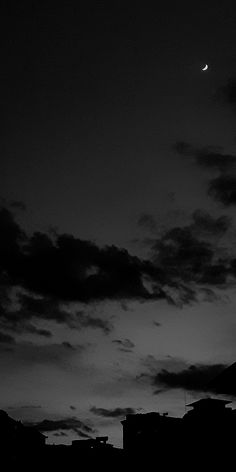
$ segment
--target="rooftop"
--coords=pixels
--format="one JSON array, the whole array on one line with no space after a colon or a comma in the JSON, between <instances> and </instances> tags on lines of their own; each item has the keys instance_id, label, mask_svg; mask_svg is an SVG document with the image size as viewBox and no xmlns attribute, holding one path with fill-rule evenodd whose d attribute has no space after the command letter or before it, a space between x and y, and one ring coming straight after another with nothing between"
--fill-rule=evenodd
<instances>
[{"instance_id":1,"label":"rooftop","mask_svg":"<svg viewBox=\"0 0 236 472\"><path fill-rule=\"evenodd\" d=\"M228 400L209 398L203 398L187 405L188 407L207 408L221 408L230 403L232 402Z\"/></svg>"}]
</instances>

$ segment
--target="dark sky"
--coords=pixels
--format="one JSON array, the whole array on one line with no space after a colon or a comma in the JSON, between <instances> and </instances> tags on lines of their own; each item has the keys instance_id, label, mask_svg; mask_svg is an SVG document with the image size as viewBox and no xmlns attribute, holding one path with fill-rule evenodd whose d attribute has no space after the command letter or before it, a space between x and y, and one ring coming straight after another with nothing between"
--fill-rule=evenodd
<instances>
[{"instance_id":1,"label":"dark sky","mask_svg":"<svg viewBox=\"0 0 236 472\"><path fill-rule=\"evenodd\" d=\"M62 2L56 7L47 2L33 2L30 6L24 2L4 2L0 9L1 27L1 101L2 123L0 175L1 200L0 225L1 284L0 339L1 352L0 373L5 380L0 399L1 407L16 417L39 423L47 418L50 440L70 442L73 436L108 432L116 445L121 443L120 419L132 408L138 411L163 410L179 416L184 413L184 389L190 396L202 395L201 382L235 360L235 289L236 267L235 241L236 169L236 2L184 2L149 5L139 3L132 7L125 2ZM201 71L206 63L209 70Z\"/></svg>"}]
</instances>

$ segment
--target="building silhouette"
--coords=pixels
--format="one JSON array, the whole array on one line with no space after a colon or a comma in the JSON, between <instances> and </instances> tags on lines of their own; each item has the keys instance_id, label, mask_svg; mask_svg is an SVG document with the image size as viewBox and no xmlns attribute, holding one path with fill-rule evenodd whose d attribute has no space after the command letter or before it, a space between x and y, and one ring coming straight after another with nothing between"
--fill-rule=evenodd
<instances>
[{"instance_id":1,"label":"building silhouette","mask_svg":"<svg viewBox=\"0 0 236 472\"><path fill-rule=\"evenodd\" d=\"M4 411L0 409L0 443L3 450L8 451L16 451L20 450L22 452L26 450L32 450L41 448L45 446L46 439L47 437L35 428L31 427L27 427L20 422L13 419Z\"/></svg>"},{"instance_id":2,"label":"building silhouette","mask_svg":"<svg viewBox=\"0 0 236 472\"><path fill-rule=\"evenodd\" d=\"M102 451L106 450L113 448L113 445L108 443L108 436L99 436L94 439L93 438L89 439L75 440L72 441L72 446L75 450L76 447L79 450L92 450L90 449Z\"/></svg>"},{"instance_id":3,"label":"building silhouette","mask_svg":"<svg viewBox=\"0 0 236 472\"><path fill-rule=\"evenodd\" d=\"M194 466L202 467L202 463L211 468L219 462L223 466L232 456L234 449L234 436L236 428L236 411L228 407L231 402L226 400L211 398L203 398L186 406L191 409L181 418L170 417L166 413L162 415L155 412L144 414L135 414L127 415L125 420L121 421L123 428L123 446L125 454L145 462L147 458L158 459L159 464L173 466L177 464L183 466L187 471L190 465L194 468Z\"/></svg>"},{"instance_id":4,"label":"building silhouette","mask_svg":"<svg viewBox=\"0 0 236 472\"><path fill-rule=\"evenodd\" d=\"M26 470L46 470L53 469L64 470L79 461L91 468L100 466L105 470L119 470L131 461L134 468L148 465L148 461L155 461L160 470L171 470L180 466L184 470L213 470L219 466L224 470L228 470L230 462L234 459L234 436L236 428L236 410L231 409L229 400L206 397L187 405L188 410L182 418L171 417L166 413L151 412L144 414L130 414L121 422L123 427L123 450L113 447L108 441L108 436L101 436L80 440L74 440L71 445L46 445L46 436L33 427L29 427L9 417L5 411L0 410L0 444L3 458L8 460L11 466L23 465Z\"/></svg>"},{"instance_id":5,"label":"building silhouette","mask_svg":"<svg viewBox=\"0 0 236 472\"><path fill-rule=\"evenodd\" d=\"M166 414L162 415L156 412L151 412L146 414L130 414L126 416L126 419L121 422L123 426L123 449L126 451L131 451L147 449L152 450L157 445L164 447L165 444L170 441L170 437L175 437L180 428L181 422L181 418L176 418L170 417Z\"/></svg>"}]
</instances>

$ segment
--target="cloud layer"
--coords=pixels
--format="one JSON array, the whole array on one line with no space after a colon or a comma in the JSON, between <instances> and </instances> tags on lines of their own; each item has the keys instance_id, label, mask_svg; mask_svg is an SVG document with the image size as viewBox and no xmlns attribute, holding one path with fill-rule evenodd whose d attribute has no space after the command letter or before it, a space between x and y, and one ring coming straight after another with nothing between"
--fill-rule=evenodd
<instances>
[{"instance_id":1,"label":"cloud layer","mask_svg":"<svg viewBox=\"0 0 236 472\"><path fill-rule=\"evenodd\" d=\"M205 392L220 393L220 391L215 388L215 380L228 367L224 364L205 364L201 363L195 364L188 364L185 360L171 358L162 361L148 356L145 362L148 371L140 376L145 379L152 386L154 394L158 394L161 392L174 389L181 389L194 392Z\"/></svg>"},{"instance_id":2,"label":"cloud layer","mask_svg":"<svg viewBox=\"0 0 236 472\"><path fill-rule=\"evenodd\" d=\"M229 207L236 204L236 156L231 154L227 154L223 152L222 148L215 148L211 146L201 148L197 148L188 143L183 141L178 141L174 147L175 151L180 155L186 158L191 159L199 166L203 169L213 173L218 172L218 176L208 181L207 194L217 202L222 204L225 207Z\"/></svg>"},{"instance_id":3,"label":"cloud layer","mask_svg":"<svg viewBox=\"0 0 236 472\"><path fill-rule=\"evenodd\" d=\"M43 432L63 432L67 431L74 432L80 437L85 438L89 438L96 433L96 430L85 422L82 421L74 417L70 417L57 420L53 420L45 419L40 422L36 422L26 423L27 426L31 426L35 427L38 431Z\"/></svg>"},{"instance_id":4,"label":"cloud layer","mask_svg":"<svg viewBox=\"0 0 236 472\"><path fill-rule=\"evenodd\" d=\"M90 304L112 300L123 302L131 300L148 301L163 299L175 304L183 304L198 300L199 293L208 299L213 299L215 289L227 288L228 278L236 279L236 257L234 252L219 245L219 241L224 238L231 227L231 221L225 214L216 218L201 210L195 210L188 225L171 228L151 240L151 253L149 259L144 260L132 255L126 250L111 246L100 247L90 241L81 240L70 235L60 235L56 234L52 237L45 233L35 233L29 237L15 221L10 211L2 207L0 211L0 328L7 338L2 337L2 342L13 344L15 339L10 334L28 333L46 338L52 337L51 331L41 326L37 326L37 322L53 322L66 325L72 329L99 329L105 334L109 334L113 327L109 320L86 313L86 307ZM130 353L134 346L127 340L115 340L120 349ZM75 302L80 304L84 309L71 309Z\"/></svg>"},{"instance_id":5,"label":"cloud layer","mask_svg":"<svg viewBox=\"0 0 236 472\"><path fill-rule=\"evenodd\" d=\"M122 408L116 407L118 408L110 409L102 408L98 408L94 406L89 410L96 415L101 416L107 418L122 418L130 414L135 414L136 412L136 410L130 407Z\"/></svg>"}]
</instances>

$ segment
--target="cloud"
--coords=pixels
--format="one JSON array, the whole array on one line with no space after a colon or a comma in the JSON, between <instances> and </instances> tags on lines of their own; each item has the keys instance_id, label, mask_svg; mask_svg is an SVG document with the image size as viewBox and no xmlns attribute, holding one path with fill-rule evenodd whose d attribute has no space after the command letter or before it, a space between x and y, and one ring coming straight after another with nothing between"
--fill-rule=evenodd
<instances>
[{"instance_id":1,"label":"cloud","mask_svg":"<svg viewBox=\"0 0 236 472\"><path fill-rule=\"evenodd\" d=\"M226 207L232 206L236 204L236 176L222 175L215 179L211 180L209 184L208 193L214 200L218 201L224 205Z\"/></svg>"},{"instance_id":2,"label":"cloud","mask_svg":"<svg viewBox=\"0 0 236 472\"><path fill-rule=\"evenodd\" d=\"M235 109L236 103L236 80L235 78L231 78L226 84L218 90L218 97L222 99L234 109Z\"/></svg>"},{"instance_id":3,"label":"cloud","mask_svg":"<svg viewBox=\"0 0 236 472\"><path fill-rule=\"evenodd\" d=\"M23 318L26 320L30 320L35 317L46 320L46 321L51 320L57 321L59 323L69 323L71 316L69 312L61 308L58 301L50 298L45 297L33 296L23 293L18 293L18 301L20 305L20 313L16 311L16 316Z\"/></svg>"},{"instance_id":4,"label":"cloud","mask_svg":"<svg viewBox=\"0 0 236 472\"><path fill-rule=\"evenodd\" d=\"M164 369L152 376L152 384L155 388L162 386L166 389L174 389L179 388L191 391L210 391L209 383L212 379L225 369L226 366L222 364L209 365L201 364L191 365L177 372L172 371Z\"/></svg>"},{"instance_id":5,"label":"cloud","mask_svg":"<svg viewBox=\"0 0 236 472\"><path fill-rule=\"evenodd\" d=\"M15 344L15 338L10 335L0 332L0 344Z\"/></svg>"},{"instance_id":6,"label":"cloud","mask_svg":"<svg viewBox=\"0 0 236 472\"><path fill-rule=\"evenodd\" d=\"M155 321L153 321L153 323L156 327L160 327L163 325L159 322Z\"/></svg>"},{"instance_id":7,"label":"cloud","mask_svg":"<svg viewBox=\"0 0 236 472\"><path fill-rule=\"evenodd\" d=\"M27 405L15 406L11 406L7 407L7 410L11 410L20 411L23 409L27 409L32 410L36 409L40 409L43 407L40 405L29 404Z\"/></svg>"},{"instance_id":8,"label":"cloud","mask_svg":"<svg viewBox=\"0 0 236 472\"><path fill-rule=\"evenodd\" d=\"M51 237L47 234L41 233L34 233L29 239L14 220L12 214L4 208L0 212L0 251L1 259L0 274L5 278L5 283L11 286L20 286L26 290L42 296L51 301L77 302L88 303L107 300L150 300L163 298L164 294L156 285L155 293L148 290L143 281L143 276L149 276L150 267L148 262L131 255L127 250L111 246L99 247L93 242L79 239L67 234ZM65 319L65 313L59 313L63 323Z\"/></svg>"},{"instance_id":9,"label":"cloud","mask_svg":"<svg viewBox=\"0 0 236 472\"><path fill-rule=\"evenodd\" d=\"M101 416L108 418L121 418L126 416L127 415L136 413L136 410L130 407L122 408L116 407L118 408L110 409L102 408L98 408L94 406L95 407L90 408L90 411L96 415Z\"/></svg>"},{"instance_id":10,"label":"cloud","mask_svg":"<svg viewBox=\"0 0 236 472\"><path fill-rule=\"evenodd\" d=\"M228 275L231 273L228 251L226 251L223 258L223 246L219 245L219 241L226 236L232 225L231 219L227 216L223 215L216 217L211 216L208 212L198 209L192 213L190 222L186 225L173 227L162 232L161 236L158 235L149 242L152 256L151 257L152 262L159 270L162 275L162 284L168 297L170 294L169 303L188 303L197 300L197 295L200 290L206 295L205 289L210 290L209 284L214 288L225 287Z\"/></svg>"},{"instance_id":11,"label":"cloud","mask_svg":"<svg viewBox=\"0 0 236 472\"><path fill-rule=\"evenodd\" d=\"M62 346L63 346L67 349L73 350L77 350L76 349L70 342L64 341L63 343L62 341Z\"/></svg>"},{"instance_id":12,"label":"cloud","mask_svg":"<svg viewBox=\"0 0 236 472\"><path fill-rule=\"evenodd\" d=\"M26 211L26 206L22 201L14 200L10 202L10 204L11 208L22 211Z\"/></svg>"},{"instance_id":13,"label":"cloud","mask_svg":"<svg viewBox=\"0 0 236 472\"><path fill-rule=\"evenodd\" d=\"M85 422L78 419L74 417L62 418L64 419L54 420L45 419L40 422L28 422L24 424L28 426L32 426L41 432L52 432L63 431L63 432L67 431L71 431L75 432L78 436L83 437L89 438L97 431L91 426Z\"/></svg>"},{"instance_id":14,"label":"cloud","mask_svg":"<svg viewBox=\"0 0 236 472\"><path fill-rule=\"evenodd\" d=\"M187 282L188 281L198 280L204 271L205 267L211 265L213 258L213 249L209 243L195 237L192 233L190 228L186 227L176 227L168 231L159 239L155 242L152 248L153 256L155 263L164 268L166 273L166 279L172 280L177 279Z\"/></svg>"},{"instance_id":15,"label":"cloud","mask_svg":"<svg viewBox=\"0 0 236 472\"><path fill-rule=\"evenodd\" d=\"M150 214L146 213L144 213L140 215L140 216L137 223L140 228L153 232L156 231L157 228L157 224L154 217Z\"/></svg>"},{"instance_id":16,"label":"cloud","mask_svg":"<svg viewBox=\"0 0 236 472\"><path fill-rule=\"evenodd\" d=\"M199 209L194 212L192 216L193 222L190 226L193 233L198 236L204 237L215 236L223 236L229 229L231 225L231 219L227 216L223 215L219 217L215 218L210 215L205 211Z\"/></svg>"},{"instance_id":17,"label":"cloud","mask_svg":"<svg viewBox=\"0 0 236 472\"><path fill-rule=\"evenodd\" d=\"M110 321L86 314L82 311L73 312L70 308L66 310L61 307L59 301L53 299L25 294L20 292L17 297L17 301L20 306L18 310L7 307L0 312L0 325L4 328L16 333L30 333L48 338L52 337L52 333L48 330L36 327L32 322L36 320L41 321L54 321L60 324L66 324L72 329L80 329L89 328L102 330L105 334L109 334L112 330L113 327Z\"/></svg>"},{"instance_id":18,"label":"cloud","mask_svg":"<svg viewBox=\"0 0 236 472\"><path fill-rule=\"evenodd\" d=\"M235 276L229 259L220 257L216 241L225 235L230 227L232 221L224 215L215 218L200 209L193 213L191 222L187 225L169 229L151 240L151 256L146 261L130 254L127 250L111 246L100 247L89 241L81 240L70 235L62 235L54 234L54 237L41 233L34 233L32 237L28 238L17 224L8 210L3 210L0 215L0 255L3 247L3 257L0 261L0 280L2 284L0 294L0 328L17 333L25 332L50 338L51 333L42 326L34 326L38 322L42 323L50 321L66 325L72 329L100 329L105 334L109 334L113 327L109 320L89 315L85 310L89 304L111 300L123 303L132 300L143 302L164 299L170 303L181 304L196 301L199 290L221 287L226 284L228 275ZM15 290L17 297L17 306L13 305L10 295L11 288ZM84 309L75 311L75 303L81 303Z\"/></svg>"},{"instance_id":19,"label":"cloud","mask_svg":"<svg viewBox=\"0 0 236 472\"><path fill-rule=\"evenodd\" d=\"M109 321L97 317L91 316L82 312L78 312L76 315L76 322L79 327L84 328L86 327L96 329L101 329L106 335L110 333L112 331L113 327Z\"/></svg>"},{"instance_id":20,"label":"cloud","mask_svg":"<svg viewBox=\"0 0 236 472\"><path fill-rule=\"evenodd\" d=\"M122 340L116 339L112 341L113 343L118 345L118 349L121 351L129 352L133 352L132 351L135 346L135 345L131 340L127 339Z\"/></svg>"},{"instance_id":21,"label":"cloud","mask_svg":"<svg viewBox=\"0 0 236 472\"><path fill-rule=\"evenodd\" d=\"M72 405L71 404L69 408L74 411L75 409L76 411L76 407Z\"/></svg>"},{"instance_id":22,"label":"cloud","mask_svg":"<svg viewBox=\"0 0 236 472\"><path fill-rule=\"evenodd\" d=\"M169 303L185 304L196 301L199 295L206 297L210 302L215 289L226 288L229 276L235 275L232 265L235 255L235 250L229 248L229 242L227 233L232 226L231 219L224 215L214 218L206 212L201 210L196 210L192 216L192 221L187 225L172 228L163 233L161 237L152 240L151 245L152 260L163 273L163 284L166 294L170 294ZM209 298L207 294L210 289L211 297ZM226 241L226 247L223 246Z\"/></svg>"},{"instance_id":23,"label":"cloud","mask_svg":"<svg viewBox=\"0 0 236 472\"><path fill-rule=\"evenodd\" d=\"M222 149L223 148L210 146L199 148L195 147L188 143L183 141L178 141L174 146L174 150L180 155L187 157L193 158L194 162L198 165L204 169L209 170L217 170L223 172L230 170L236 166L236 156L232 154L225 154Z\"/></svg>"},{"instance_id":24,"label":"cloud","mask_svg":"<svg viewBox=\"0 0 236 472\"><path fill-rule=\"evenodd\" d=\"M187 157L192 157L197 165L205 169L219 172L219 174L216 178L212 179L208 182L208 187L207 194L216 201L221 203L226 207L231 206L236 204L236 156L232 154L225 154L221 148L214 148L210 147L200 148L196 148L188 143L180 141L175 144L174 148L178 154ZM234 84L234 92L235 88L236 81Z\"/></svg>"},{"instance_id":25,"label":"cloud","mask_svg":"<svg viewBox=\"0 0 236 472\"><path fill-rule=\"evenodd\" d=\"M14 220L14 218L10 211L2 207L0 210L0 280L7 285L8 281L11 283L13 278L15 278L17 274L17 264L20 264L21 245L25 239L25 234L20 227Z\"/></svg>"},{"instance_id":26,"label":"cloud","mask_svg":"<svg viewBox=\"0 0 236 472\"><path fill-rule=\"evenodd\" d=\"M51 338L53 336L51 332L48 330L42 328L38 328L31 323L28 322L23 319L20 315L20 311L16 313L12 312L8 312L6 311L0 314L0 326L5 329L12 332L17 334L28 333L35 335L40 336L47 338ZM17 317L13 316L11 315L17 315Z\"/></svg>"}]
</instances>

